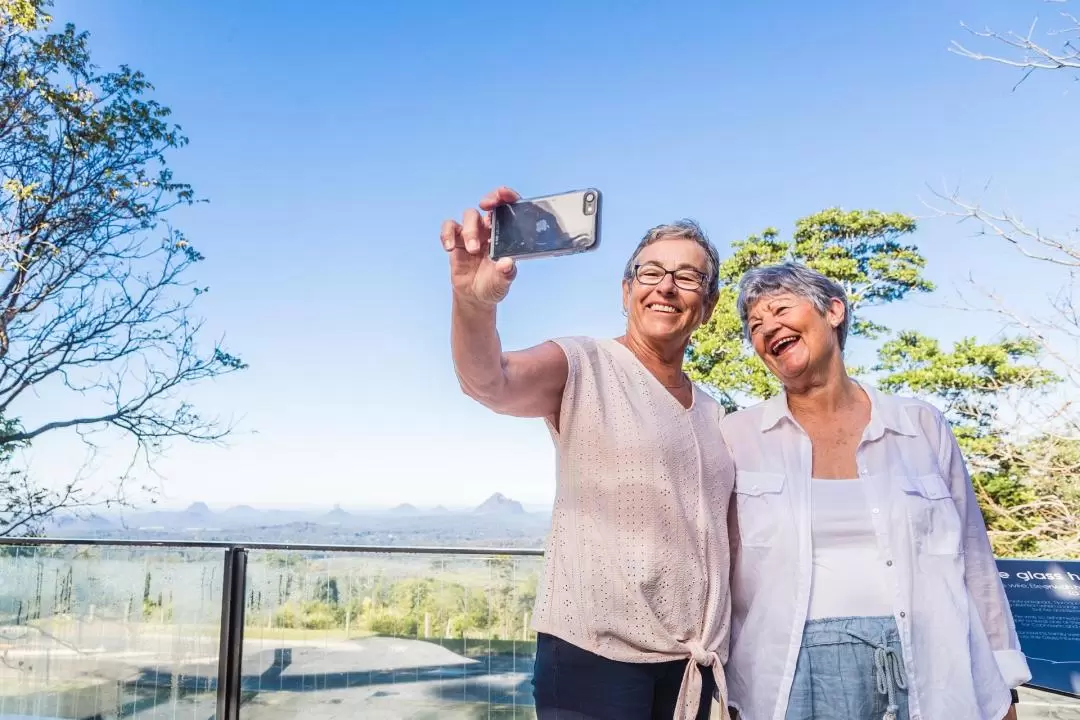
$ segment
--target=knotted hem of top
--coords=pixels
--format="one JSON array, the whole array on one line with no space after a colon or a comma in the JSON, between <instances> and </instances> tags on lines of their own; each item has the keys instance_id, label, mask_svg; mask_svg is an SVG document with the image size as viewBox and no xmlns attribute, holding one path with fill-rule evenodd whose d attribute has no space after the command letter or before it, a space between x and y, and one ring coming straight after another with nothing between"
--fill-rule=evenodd
<instances>
[{"instance_id":1,"label":"knotted hem of top","mask_svg":"<svg viewBox=\"0 0 1080 720\"><path fill-rule=\"evenodd\" d=\"M731 720L727 702L728 693L724 669L716 651L707 651L699 642L693 641L686 644L690 653L680 689L674 720L696 720L701 702L702 680L700 666L710 667L716 684L722 720Z\"/></svg>"}]
</instances>

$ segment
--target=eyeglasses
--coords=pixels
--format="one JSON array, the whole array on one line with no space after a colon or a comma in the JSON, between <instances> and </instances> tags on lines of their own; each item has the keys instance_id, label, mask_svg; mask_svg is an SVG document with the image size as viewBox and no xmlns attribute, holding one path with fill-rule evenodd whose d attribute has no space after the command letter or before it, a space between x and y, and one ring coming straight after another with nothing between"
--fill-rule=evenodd
<instances>
[{"instance_id":1,"label":"eyeglasses","mask_svg":"<svg viewBox=\"0 0 1080 720\"><path fill-rule=\"evenodd\" d=\"M668 270L657 264L650 263L635 265L634 270L636 280L643 285L655 286L660 284L668 274L672 275L674 283L680 289L694 291L701 289L707 279L706 275L695 269L689 268L681 268L674 270Z\"/></svg>"}]
</instances>

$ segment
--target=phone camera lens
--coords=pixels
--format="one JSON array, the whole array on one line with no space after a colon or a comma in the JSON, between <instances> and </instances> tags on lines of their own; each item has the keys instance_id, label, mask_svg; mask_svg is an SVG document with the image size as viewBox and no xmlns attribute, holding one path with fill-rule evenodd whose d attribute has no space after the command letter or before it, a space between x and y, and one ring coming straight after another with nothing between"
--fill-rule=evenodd
<instances>
[{"instance_id":1,"label":"phone camera lens","mask_svg":"<svg viewBox=\"0 0 1080 720\"><path fill-rule=\"evenodd\" d=\"M595 200L595 196L592 192L585 194L585 198L586 202L591 203Z\"/></svg>"}]
</instances>

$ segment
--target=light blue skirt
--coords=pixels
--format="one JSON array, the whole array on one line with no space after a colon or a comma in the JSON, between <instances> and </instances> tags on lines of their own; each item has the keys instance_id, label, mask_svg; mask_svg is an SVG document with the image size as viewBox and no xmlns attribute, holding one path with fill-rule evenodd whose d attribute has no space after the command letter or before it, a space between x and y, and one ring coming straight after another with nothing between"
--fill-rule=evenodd
<instances>
[{"instance_id":1,"label":"light blue skirt","mask_svg":"<svg viewBox=\"0 0 1080 720\"><path fill-rule=\"evenodd\" d=\"M815 620L806 623L786 714L786 720L908 720L908 695L899 635L894 619L890 617L850 617Z\"/></svg>"}]
</instances>

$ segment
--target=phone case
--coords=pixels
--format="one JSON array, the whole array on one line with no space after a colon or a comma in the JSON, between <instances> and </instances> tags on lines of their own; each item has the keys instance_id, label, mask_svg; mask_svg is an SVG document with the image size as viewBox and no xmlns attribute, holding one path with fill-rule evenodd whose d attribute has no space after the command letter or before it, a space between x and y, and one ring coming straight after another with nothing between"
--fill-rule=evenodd
<instances>
[{"instance_id":1,"label":"phone case","mask_svg":"<svg viewBox=\"0 0 1080 720\"><path fill-rule=\"evenodd\" d=\"M514 204L497 207L494 213L490 254L492 260L506 257L525 259L560 256L591 251L599 248L600 238L602 194L594 187L557 194L523 199Z\"/></svg>"}]
</instances>

